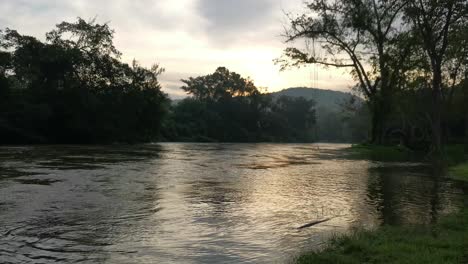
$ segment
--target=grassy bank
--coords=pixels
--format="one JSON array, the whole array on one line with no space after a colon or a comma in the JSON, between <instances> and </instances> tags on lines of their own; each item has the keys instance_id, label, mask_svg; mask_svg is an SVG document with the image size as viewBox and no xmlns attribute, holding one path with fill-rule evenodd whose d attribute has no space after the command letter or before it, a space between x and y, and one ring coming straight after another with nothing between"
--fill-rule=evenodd
<instances>
[{"instance_id":1,"label":"grassy bank","mask_svg":"<svg viewBox=\"0 0 468 264\"><path fill-rule=\"evenodd\" d=\"M353 159L369 159L379 161L404 161L413 160L422 155L407 148L402 146L381 146L365 144L354 145L348 149L348 156Z\"/></svg>"},{"instance_id":2,"label":"grassy bank","mask_svg":"<svg viewBox=\"0 0 468 264\"><path fill-rule=\"evenodd\" d=\"M296 264L317 263L401 263L409 263L413 264L422 263L468 263L468 214L466 210L458 214L445 217L437 224L430 226L408 227L383 227L375 231L357 231L351 235L339 237L332 240L324 250L319 252L312 252L301 256L296 260Z\"/></svg>"},{"instance_id":3,"label":"grassy bank","mask_svg":"<svg viewBox=\"0 0 468 264\"><path fill-rule=\"evenodd\" d=\"M403 146L385 146L366 144L357 144L348 149L347 152L349 157L355 159L368 159L378 161L400 162L409 161L415 161L428 160L430 159L430 155L423 151L415 151ZM452 165L461 163L468 158L464 145L456 144L445 146L444 164Z\"/></svg>"},{"instance_id":4,"label":"grassy bank","mask_svg":"<svg viewBox=\"0 0 468 264\"><path fill-rule=\"evenodd\" d=\"M458 165L454 166L449 169L449 173L452 178L459 180L467 181L468 183L468 162L466 162Z\"/></svg>"},{"instance_id":5,"label":"grassy bank","mask_svg":"<svg viewBox=\"0 0 468 264\"><path fill-rule=\"evenodd\" d=\"M373 231L359 230L349 235L333 238L322 251L310 252L299 257L295 262L296 264L317 263L408 263L414 264L423 263L468 263L468 210L466 207L462 212L444 217L436 224L425 226L392 227L386 226ZM358 145L348 149L352 158L363 158L384 161L409 161L422 155L402 147ZM468 182L468 162L449 168L449 175L454 178ZM457 146L448 146L447 151L448 162L452 164L466 158L463 149Z\"/></svg>"}]
</instances>

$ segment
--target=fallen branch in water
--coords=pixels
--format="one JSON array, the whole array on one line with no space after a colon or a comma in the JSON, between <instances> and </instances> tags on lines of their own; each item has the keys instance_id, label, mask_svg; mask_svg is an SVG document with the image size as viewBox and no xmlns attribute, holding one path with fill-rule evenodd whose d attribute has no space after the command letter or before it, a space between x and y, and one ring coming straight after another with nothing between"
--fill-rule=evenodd
<instances>
[{"instance_id":1,"label":"fallen branch in water","mask_svg":"<svg viewBox=\"0 0 468 264\"><path fill-rule=\"evenodd\" d=\"M328 219L318 220L320 221L315 221L310 223L297 228L298 229L302 229L310 227L317 225L321 223L327 222L333 219L334 218L326 218Z\"/></svg>"}]
</instances>

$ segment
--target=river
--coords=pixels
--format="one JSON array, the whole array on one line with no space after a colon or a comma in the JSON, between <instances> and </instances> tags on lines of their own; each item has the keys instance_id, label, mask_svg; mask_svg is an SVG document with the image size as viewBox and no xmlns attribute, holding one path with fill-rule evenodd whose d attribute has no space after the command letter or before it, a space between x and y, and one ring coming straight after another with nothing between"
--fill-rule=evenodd
<instances>
[{"instance_id":1,"label":"river","mask_svg":"<svg viewBox=\"0 0 468 264\"><path fill-rule=\"evenodd\" d=\"M456 182L434 176L430 167L422 163L388 163L349 159L343 150L350 145L330 144L215 144L167 143L129 146L22 146L0 147L0 263L286 263L303 251L320 248L332 235L344 233L355 228L374 228L382 224L403 225L436 221L439 216L455 211L462 203L462 191ZM302 225L327 218L331 220L309 228L297 229Z\"/></svg>"}]
</instances>

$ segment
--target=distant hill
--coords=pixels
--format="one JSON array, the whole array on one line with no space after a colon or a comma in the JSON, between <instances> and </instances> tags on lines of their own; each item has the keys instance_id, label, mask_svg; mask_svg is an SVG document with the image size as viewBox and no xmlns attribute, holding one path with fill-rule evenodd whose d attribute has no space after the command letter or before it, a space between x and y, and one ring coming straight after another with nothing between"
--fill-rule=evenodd
<instances>
[{"instance_id":1,"label":"distant hill","mask_svg":"<svg viewBox=\"0 0 468 264\"><path fill-rule=\"evenodd\" d=\"M307 99L312 99L317 103L316 107L322 109L326 109L332 111L337 111L341 110L340 104L349 100L352 96L350 93L338 91L321 89L313 88L299 87L294 88L290 88L286 89L276 92L270 93L275 97L279 97L284 95L292 97L303 97ZM172 102L173 104L177 104L184 99L173 99Z\"/></svg>"},{"instance_id":2,"label":"distant hill","mask_svg":"<svg viewBox=\"0 0 468 264\"><path fill-rule=\"evenodd\" d=\"M281 96L302 97L316 101L316 123L315 130L312 132L316 141L325 142L362 142L366 140L368 134L369 114L366 107L361 107L362 111L354 112L344 111L342 105L349 101L354 96L350 93L345 92L312 88L299 87L297 88L291 88L272 93L273 98L278 98ZM358 97L355 103L363 105L364 101ZM172 100L173 105L178 104L181 100Z\"/></svg>"},{"instance_id":3,"label":"distant hill","mask_svg":"<svg viewBox=\"0 0 468 264\"><path fill-rule=\"evenodd\" d=\"M271 94L276 97L285 95L292 97L303 97L307 99L313 99L316 103L318 109L323 108L333 111L338 111L341 109L340 105L344 102L349 101L352 96L350 93L338 91L318 89L312 88L299 87L297 88L291 88L276 92Z\"/></svg>"},{"instance_id":4,"label":"distant hill","mask_svg":"<svg viewBox=\"0 0 468 264\"><path fill-rule=\"evenodd\" d=\"M354 113L348 111L344 111L343 104L350 101L353 95L346 92L300 87L287 89L277 92L271 94L275 97L285 96L296 97L303 97L307 99L313 99L316 103L316 137L317 141L326 142L362 142L366 140L367 136L369 120L369 115L365 107L361 108L361 111ZM364 100L356 97L355 105L364 105Z\"/></svg>"}]
</instances>

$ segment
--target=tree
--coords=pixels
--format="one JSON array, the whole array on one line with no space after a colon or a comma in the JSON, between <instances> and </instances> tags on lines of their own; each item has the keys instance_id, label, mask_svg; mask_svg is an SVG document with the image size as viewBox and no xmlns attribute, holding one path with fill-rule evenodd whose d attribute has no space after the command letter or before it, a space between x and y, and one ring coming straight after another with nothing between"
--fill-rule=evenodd
<instances>
[{"instance_id":1,"label":"tree","mask_svg":"<svg viewBox=\"0 0 468 264\"><path fill-rule=\"evenodd\" d=\"M256 94L260 94L258 90L250 79L243 78L238 74L234 72L230 72L226 67L220 67L212 74L193 78L191 77L187 80L182 80L185 84L182 89L196 98L202 100L214 100L216 101L222 98L228 98L240 96L248 96Z\"/></svg>"},{"instance_id":2,"label":"tree","mask_svg":"<svg viewBox=\"0 0 468 264\"><path fill-rule=\"evenodd\" d=\"M406 14L407 18L412 24L421 41L421 46L424 51L430 66L431 74L431 81L430 85L432 92L431 116L432 134L432 151L437 155L442 154L442 119L443 105L444 67L449 62L448 55L450 50L455 50L454 45L457 45L456 40L457 36L466 35L468 15L468 3L463 0L447 0L443 1L423 0L411 1L406 10ZM452 73L452 77L458 74ZM466 59L462 57L464 61L466 64Z\"/></svg>"},{"instance_id":3,"label":"tree","mask_svg":"<svg viewBox=\"0 0 468 264\"><path fill-rule=\"evenodd\" d=\"M192 128L188 129L193 132L192 138L202 138L220 141L232 141L236 142L241 141L257 141L259 134L261 113L264 109L263 97L260 92L254 84L249 78L243 78L239 74L230 71L224 67L220 67L212 74L182 80L186 85L180 88L193 96L193 99L187 99L177 105L174 110L175 117L179 119L184 116L192 116L192 118L185 120L186 125L181 125L181 134L186 138L191 136L186 134L188 126ZM204 117L193 117L191 113L184 113L189 109L196 111ZM193 119L198 120L199 127L193 125Z\"/></svg>"},{"instance_id":4,"label":"tree","mask_svg":"<svg viewBox=\"0 0 468 264\"><path fill-rule=\"evenodd\" d=\"M58 24L57 28L46 34L46 41L42 42L33 37L20 34L16 31L7 29L0 36L0 82L4 81L9 84L8 92L11 98L10 102L2 105L6 108L1 114L6 125L0 125L0 131L3 127L6 135L15 134L19 142L81 143L133 142L155 140L158 136L162 121L166 113L169 101L166 94L162 93L158 78L165 70L157 64L150 68L143 67L135 61L130 65L120 61L120 53L113 44L113 30L106 24L99 24L92 20L87 22L80 18L74 23L65 22ZM0 139L8 143L9 136Z\"/></svg>"},{"instance_id":5,"label":"tree","mask_svg":"<svg viewBox=\"0 0 468 264\"><path fill-rule=\"evenodd\" d=\"M0 101L5 100L8 96L8 94L10 87L8 79L7 73L11 68L11 54L7 52L4 52L0 51ZM1 38L0 40L0 48L1 46ZM0 34L1 36L1 32L0 30Z\"/></svg>"},{"instance_id":6,"label":"tree","mask_svg":"<svg viewBox=\"0 0 468 264\"><path fill-rule=\"evenodd\" d=\"M405 59L411 50L411 44L395 48L395 43L406 34L405 28L401 25L402 9L407 5L407 1L395 0L386 1L382 0L350 0L332 1L316 0L307 4L308 9L312 13L290 18L290 26L286 33L288 44L301 39L319 43L326 56L319 56L315 51L311 52L294 47L287 48L282 59L277 60L283 67L298 66L306 64L318 64L326 67L349 68L351 73L359 83L357 86L367 99L372 113L372 142L377 143L385 143L385 128L388 116L392 109L394 92L398 87L400 72L404 65Z\"/></svg>"},{"instance_id":7,"label":"tree","mask_svg":"<svg viewBox=\"0 0 468 264\"><path fill-rule=\"evenodd\" d=\"M314 135L311 131L315 124L315 102L301 98L282 97L275 100L270 94L262 94L250 79L243 78L238 74L220 66L213 74L182 80L186 85L181 88L193 96L183 100L172 107L169 122L165 123L165 137L171 140L192 141L252 142L264 141L307 142L315 140Z\"/></svg>"},{"instance_id":8,"label":"tree","mask_svg":"<svg viewBox=\"0 0 468 264\"><path fill-rule=\"evenodd\" d=\"M465 147L468 151L468 107L465 106L464 108L465 112L464 115L465 115L464 119L465 119L464 125L465 143ZM462 84L463 94L464 102L467 102L468 100L468 71L466 71L465 74Z\"/></svg>"},{"instance_id":9,"label":"tree","mask_svg":"<svg viewBox=\"0 0 468 264\"><path fill-rule=\"evenodd\" d=\"M316 136L313 130L316 120L315 102L312 100L308 100L302 97L296 97L296 98L285 96L281 96L276 100L272 106L272 112L283 117L284 119L286 131L282 131L283 134L294 141L314 141Z\"/></svg>"}]
</instances>

